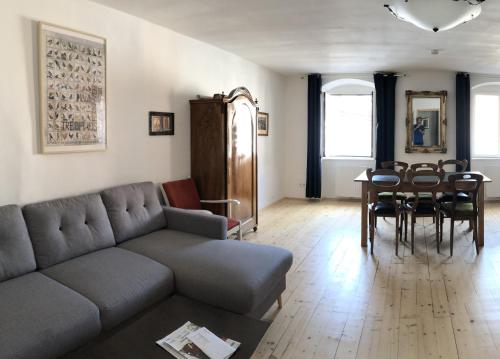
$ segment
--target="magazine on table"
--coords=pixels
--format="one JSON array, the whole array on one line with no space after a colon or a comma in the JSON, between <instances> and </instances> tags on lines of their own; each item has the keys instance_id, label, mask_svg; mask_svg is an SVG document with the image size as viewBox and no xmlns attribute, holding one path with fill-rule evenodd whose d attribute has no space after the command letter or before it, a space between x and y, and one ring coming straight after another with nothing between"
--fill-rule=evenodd
<instances>
[{"instance_id":1,"label":"magazine on table","mask_svg":"<svg viewBox=\"0 0 500 359\"><path fill-rule=\"evenodd\" d=\"M170 334L156 342L162 348L178 359L228 359L242 343L226 338L221 338L217 337L207 329L188 321L182 326ZM194 340L198 345L194 344L193 341Z\"/></svg>"}]
</instances>

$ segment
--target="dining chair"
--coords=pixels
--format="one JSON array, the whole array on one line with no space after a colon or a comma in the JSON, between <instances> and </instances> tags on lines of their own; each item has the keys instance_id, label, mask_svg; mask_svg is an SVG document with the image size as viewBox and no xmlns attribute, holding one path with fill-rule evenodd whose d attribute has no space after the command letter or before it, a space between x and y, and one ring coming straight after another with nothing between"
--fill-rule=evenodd
<instances>
[{"instance_id":1,"label":"dining chair","mask_svg":"<svg viewBox=\"0 0 500 359\"><path fill-rule=\"evenodd\" d=\"M410 171L418 172L419 171L425 171L430 170L437 171L439 170L439 166L435 163L415 163L410 166ZM430 193L425 192L423 193L419 193L419 197L421 200L424 199L431 200L432 198L432 194ZM407 202L413 202L415 199L415 195L411 195L407 198Z\"/></svg>"},{"instance_id":2,"label":"dining chair","mask_svg":"<svg viewBox=\"0 0 500 359\"><path fill-rule=\"evenodd\" d=\"M483 176L479 174L464 173L449 175L448 180L453 190L453 200L450 202L445 202L440 204L440 240L442 243L443 223L445 218L450 218L450 256L453 256L454 222L458 220L462 221L467 220L472 224L473 238L476 248L476 253L479 254L478 233L478 217L479 213L478 206L478 193L483 181ZM472 200L465 202L458 201L458 193L466 193Z\"/></svg>"},{"instance_id":3,"label":"dining chair","mask_svg":"<svg viewBox=\"0 0 500 359\"><path fill-rule=\"evenodd\" d=\"M425 171L430 169L436 171L440 170L439 169L439 165L435 163L424 162L420 163L411 164L409 169L415 172L420 171Z\"/></svg>"},{"instance_id":4,"label":"dining chair","mask_svg":"<svg viewBox=\"0 0 500 359\"><path fill-rule=\"evenodd\" d=\"M420 217L431 217L436 225L436 231L437 249L439 254L440 249L439 244L439 204L437 200L437 190L444 178L444 171L440 170L436 167L433 166L429 169L424 169L420 168L410 169L407 173L407 177L414 190L414 194L413 201L408 201L405 206L405 208L411 215L411 253L414 254L415 228L416 219ZM420 195L425 193L425 198Z\"/></svg>"},{"instance_id":5,"label":"dining chair","mask_svg":"<svg viewBox=\"0 0 500 359\"><path fill-rule=\"evenodd\" d=\"M385 161L381 163L381 169L392 169L405 174L409 166L409 164L405 162L399 161ZM378 194L378 198L381 200L389 200L393 197L391 192L383 192ZM404 204L407 199L407 195L403 192L398 192L396 196L398 201ZM377 227L377 221L375 217L375 222L374 226ZM406 232L405 234L405 240L406 238Z\"/></svg>"},{"instance_id":6,"label":"dining chair","mask_svg":"<svg viewBox=\"0 0 500 359\"><path fill-rule=\"evenodd\" d=\"M465 160L439 160L438 163L439 168L444 170L447 172L454 173L463 173L466 171L468 164L468 160L464 159ZM451 202L453 199L453 192L443 192L438 198L438 202ZM470 198L464 193L457 193L457 201L461 202L462 201L470 201ZM453 166L453 169L451 171L447 171L446 170L446 166Z\"/></svg>"},{"instance_id":7,"label":"dining chair","mask_svg":"<svg viewBox=\"0 0 500 359\"><path fill-rule=\"evenodd\" d=\"M368 187L370 192L376 195L371 197L376 199L374 202L368 204L369 220L369 238L371 247L370 250L372 255L374 248L375 224L376 217L384 217L395 218L396 222L395 237L396 241L395 248L396 255L398 255L399 241L402 234L402 224L404 220L403 211L400 203L397 199L397 193L404 179L405 173L391 169L379 169L377 170L367 169L366 172L368 180ZM379 198L378 193L388 192L393 195L389 197Z\"/></svg>"},{"instance_id":8,"label":"dining chair","mask_svg":"<svg viewBox=\"0 0 500 359\"><path fill-rule=\"evenodd\" d=\"M401 172L405 174L409 166L409 164L404 162L398 161L385 161L381 163L381 168L384 169L392 169L396 171ZM393 196L391 192L383 192L378 195L380 200L380 198L383 198L389 199ZM405 193L403 192L398 192L397 195L397 199L401 201L405 201L407 197Z\"/></svg>"}]
</instances>

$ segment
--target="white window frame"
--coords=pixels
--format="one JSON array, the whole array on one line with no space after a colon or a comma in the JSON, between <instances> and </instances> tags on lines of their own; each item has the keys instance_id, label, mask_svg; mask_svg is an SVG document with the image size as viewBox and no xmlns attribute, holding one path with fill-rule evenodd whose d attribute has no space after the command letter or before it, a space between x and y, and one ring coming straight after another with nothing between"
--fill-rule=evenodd
<instances>
[{"instance_id":1,"label":"white window frame","mask_svg":"<svg viewBox=\"0 0 500 359\"><path fill-rule=\"evenodd\" d=\"M473 90L472 89L471 94L472 99L471 104L471 127L470 125L471 133L471 159L496 159L500 158L500 87L499 85L497 90L490 89L492 90L483 89ZM475 120L476 98L478 96L485 95L489 96L493 95L499 97L499 119L498 117L499 125L499 134L498 132L499 140L499 145L498 151L496 155L492 155L478 154L474 153L475 143L474 145L475 137L475 132L476 124L475 126L476 118Z\"/></svg>"},{"instance_id":2,"label":"white window frame","mask_svg":"<svg viewBox=\"0 0 500 359\"><path fill-rule=\"evenodd\" d=\"M375 91L371 89L370 93L341 93L323 92L323 124L322 122L323 129L323 158L328 159L341 159L348 160L346 159L359 160L372 160L375 158L376 140L376 114L375 95ZM335 96L371 96L372 101L371 132L371 152L370 156L339 155L337 156L326 156L326 133L325 129L326 121L326 95Z\"/></svg>"}]
</instances>

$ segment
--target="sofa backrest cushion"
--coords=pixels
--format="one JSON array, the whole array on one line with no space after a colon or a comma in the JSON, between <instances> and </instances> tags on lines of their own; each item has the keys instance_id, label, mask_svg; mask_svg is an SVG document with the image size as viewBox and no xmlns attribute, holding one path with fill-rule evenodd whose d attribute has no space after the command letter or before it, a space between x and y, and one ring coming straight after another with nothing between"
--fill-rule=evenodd
<instances>
[{"instance_id":1,"label":"sofa backrest cushion","mask_svg":"<svg viewBox=\"0 0 500 359\"><path fill-rule=\"evenodd\" d=\"M32 246L23 216L20 208L16 205L0 206L0 282L34 271L36 268L36 264Z\"/></svg>"},{"instance_id":2,"label":"sofa backrest cushion","mask_svg":"<svg viewBox=\"0 0 500 359\"><path fill-rule=\"evenodd\" d=\"M90 194L27 205L23 209L24 214L33 246L38 267L43 269L78 256L98 250L116 245L111 226L106 211L99 194Z\"/></svg>"},{"instance_id":3,"label":"sofa backrest cushion","mask_svg":"<svg viewBox=\"0 0 500 359\"><path fill-rule=\"evenodd\" d=\"M159 193L153 183L149 182L143 182L115 187L101 192L102 199L107 210L117 243L120 243L133 238L153 232L166 227L166 220L159 198Z\"/></svg>"}]
</instances>

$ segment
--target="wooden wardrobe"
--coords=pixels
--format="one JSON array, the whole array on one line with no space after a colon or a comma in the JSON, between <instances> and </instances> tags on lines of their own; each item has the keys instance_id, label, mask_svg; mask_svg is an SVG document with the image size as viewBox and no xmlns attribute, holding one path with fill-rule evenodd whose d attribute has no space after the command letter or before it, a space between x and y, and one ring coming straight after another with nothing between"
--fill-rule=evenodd
<instances>
[{"instance_id":1,"label":"wooden wardrobe","mask_svg":"<svg viewBox=\"0 0 500 359\"><path fill-rule=\"evenodd\" d=\"M257 230L258 218L257 193L257 134L256 125L258 108L249 91L243 87L232 90L228 95L216 94L212 97L201 97L190 101L191 119L191 177L195 180L201 199L207 200L230 199L237 199L242 203L238 206L221 204L204 205L205 208L217 214L241 220L244 230L252 229Z\"/></svg>"}]
</instances>

